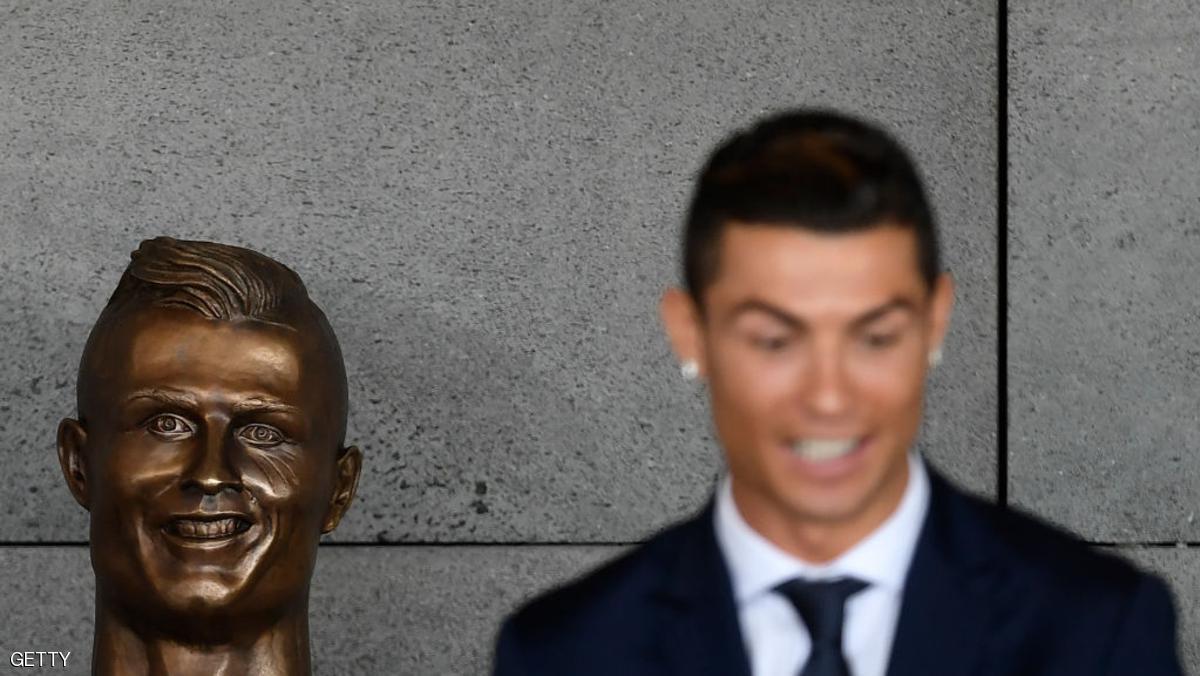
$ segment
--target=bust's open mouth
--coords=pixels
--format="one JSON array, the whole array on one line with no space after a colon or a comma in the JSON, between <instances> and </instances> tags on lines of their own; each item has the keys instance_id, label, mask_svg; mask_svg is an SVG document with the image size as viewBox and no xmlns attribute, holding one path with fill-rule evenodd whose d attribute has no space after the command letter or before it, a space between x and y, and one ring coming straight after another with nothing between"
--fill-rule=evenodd
<instances>
[{"instance_id":1,"label":"bust's open mouth","mask_svg":"<svg viewBox=\"0 0 1200 676\"><path fill-rule=\"evenodd\" d=\"M192 515L176 517L169 520L164 528L169 533L183 538L201 540L212 540L233 537L247 531L251 525L250 521L244 516L236 514L214 514L212 515Z\"/></svg>"}]
</instances>

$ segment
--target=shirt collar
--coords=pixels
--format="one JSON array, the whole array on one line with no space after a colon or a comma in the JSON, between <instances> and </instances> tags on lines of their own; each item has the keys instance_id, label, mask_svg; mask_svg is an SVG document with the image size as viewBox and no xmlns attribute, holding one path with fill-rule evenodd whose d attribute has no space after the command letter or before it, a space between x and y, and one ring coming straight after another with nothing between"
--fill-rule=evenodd
<instances>
[{"instance_id":1,"label":"shirt collar","mask_svg":"<svg viewBox=\"0 0 1200 676\"><path fill-rule=\"evenodd\" d=\"M929 479L923 461L915 454L908 455L909 471L905 491L897 508L877 529L833 561L818 565L801 560L785 552L762 536L746 523L738 511L733 499L730 479L727 475L721 481L716 499L714 522L717 540L730 572L737 601L740 605L761 594L769 593L780 583L795 578L822 579L850 576L864 580L874 586L898 593L902 590L929 503Z\"/></svg>"}]
</instances>

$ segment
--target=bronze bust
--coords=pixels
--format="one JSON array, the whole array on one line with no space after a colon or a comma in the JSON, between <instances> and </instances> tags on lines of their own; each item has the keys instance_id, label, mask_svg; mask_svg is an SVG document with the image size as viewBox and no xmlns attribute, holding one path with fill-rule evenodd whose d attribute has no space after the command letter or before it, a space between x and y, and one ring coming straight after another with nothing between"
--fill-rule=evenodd
<instances>
[{"instance_id":1,"label":"bronze bust","mask_svg":"<svg viewBox=\"0 0 1200 676\"><path fill-rule=\"evenodd\" d=\"M257 252L221 244L157 238L141 244L89 336L80 365L77 387L78 419L63 419L58 430L58 455L68 485L76 500L90 512L90 548L96 580L96 617L93 662L94 674L307 674L311 671L307 619L308 589L321 534L334 530L353 498L361 466L360 450L344 445L347 411L347 384L341 352L330 325L293 270Z\"/></svg>"}]
</instances>

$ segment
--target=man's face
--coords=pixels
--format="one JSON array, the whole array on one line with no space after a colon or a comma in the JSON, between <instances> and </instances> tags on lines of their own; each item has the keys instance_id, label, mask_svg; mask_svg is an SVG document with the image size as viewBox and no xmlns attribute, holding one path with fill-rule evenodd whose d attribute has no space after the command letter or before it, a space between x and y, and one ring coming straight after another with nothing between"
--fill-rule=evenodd
<instances>
[{"instance_id":1,"label":"man's face","mask_svg":"<svg viewBox=\"0 0 1200 676\"><path fill-rule=\"evenodd\" d=\"M305 598L321 531L332 529L340 515L339 495L348 502L345 471L339 475L338 446L344 415L330 360L336 358L313 332L255 321L214 321L181 309L153 308L118 317L96 341L88 373L80 381L83 422L80 453L86 488L75 493L91 512L92 559L101 593L152 618L188 617L197 622L226 617L252 618ZM64 421L65 434L70 448L71 421ZM352 495L357 464L348 489Z\"/></svg>"},{"instance_id":2,"label":"man's face","mask_svg":"<svg viewBox=\"0 0 1200 676\"><path fill-rule=\"evenodd\" d=\"M671 333L683 358L697 360L708 385L715 428L725 452L739 505L759 521L835 524L882 520L896 505L907 481L906 455L916 436L921 416L923 387L930 351L940 345L952 302L951 281L944 275L931 292L919 272L915 233L910 229L885 225L853 234L820 234L793 227L735 224L727 227L719 244L717 275L702 294L703 312L691 304Z\"/></svg>"}]
</instances>

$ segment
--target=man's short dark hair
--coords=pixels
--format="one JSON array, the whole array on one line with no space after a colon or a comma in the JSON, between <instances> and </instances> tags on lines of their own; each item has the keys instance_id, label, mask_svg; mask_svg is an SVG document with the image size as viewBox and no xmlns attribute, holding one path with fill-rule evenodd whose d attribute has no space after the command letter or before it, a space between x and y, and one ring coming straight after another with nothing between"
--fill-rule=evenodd
<instances>
[{"instance_id":1,"label":"man's short dark hair","mask_svg":"<svg viewBox=\"0 0 1200 676\"><path fill-rule=\"evenodd\" d=\"M823 233L848 233L888 224L912 228L916 234L920 273L931 289L941 269L934 218L914 163L899 143L882 130L866 122L834 112L802 109L773 116L729 138L713 153L698 180L684 231L684 282L689 293L700 303L702 290L717 277L719 244L723 229L733 222L796 227Z\"/></svg>"}]
</instances>

